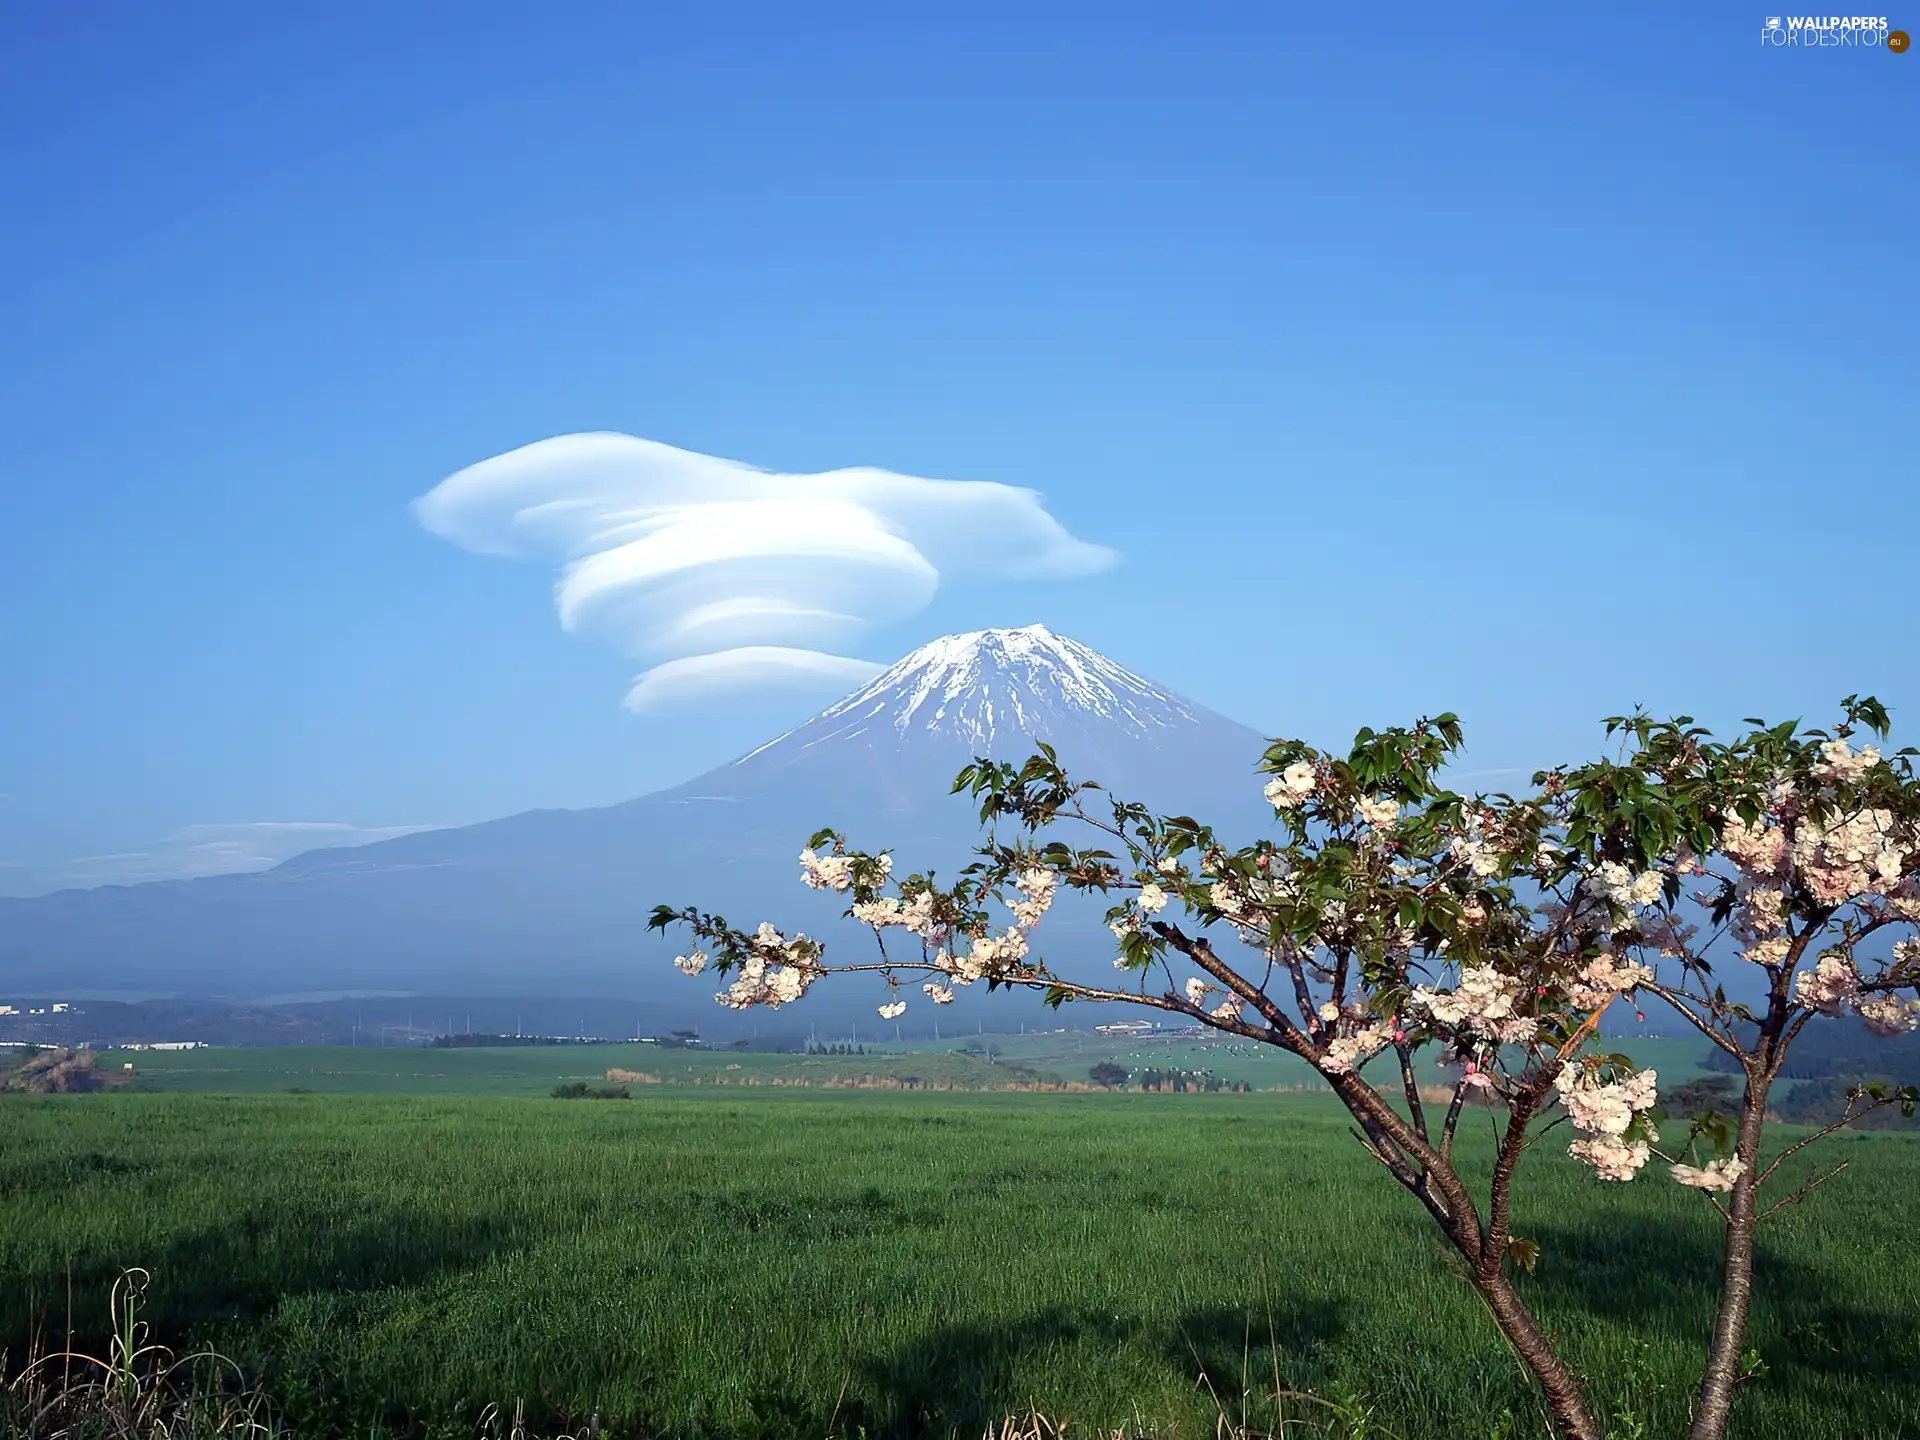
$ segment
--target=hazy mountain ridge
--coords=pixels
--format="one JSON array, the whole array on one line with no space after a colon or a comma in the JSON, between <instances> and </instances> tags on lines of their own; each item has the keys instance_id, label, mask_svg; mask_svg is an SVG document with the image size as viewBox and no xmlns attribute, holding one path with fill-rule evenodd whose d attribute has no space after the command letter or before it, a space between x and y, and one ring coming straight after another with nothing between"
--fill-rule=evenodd
<instances>
[{"instance_id":1,"label":"hazy mountain ridge","mask_svg":"<svg viewBox=\"0 0 1920 1440\"><path fill-rule=\"evenodd\" d=\"M1256 732L1196 705L1077 643L1037 626L948 636L921 648L809 721L732 762L683 784L612 806L580 811L543 810L346 849L310 851L267 871L0 901L0 948L13 986L255 993L354 986L487 992L656 993L677 1011L712 1002L661 961L669 952L643 929L652 904L691 902L833 934L841 903L799 887L794 857L811 830L833 823L864 847L894 847L909 866L960 864L978 835L974 806L948 793L954 772L978 754L1017 761L1045 738L1074 773L1108 784L1120 795L1213 817L1231 829L1258 823L1263 810L1253 769L1264 741ZM1110 959L1104 929L1056 927L1056 945Z\"/></svg>"}]
</instances>

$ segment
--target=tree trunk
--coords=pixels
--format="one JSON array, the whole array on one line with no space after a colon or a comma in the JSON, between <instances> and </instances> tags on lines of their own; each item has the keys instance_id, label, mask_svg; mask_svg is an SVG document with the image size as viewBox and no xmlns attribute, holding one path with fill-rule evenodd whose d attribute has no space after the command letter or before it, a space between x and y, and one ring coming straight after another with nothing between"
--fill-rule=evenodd
<instances>
[{"instance_id":1,"label":"tree trunk","mask_svg":"<svg viewBox=\"0 0 1920 1440\"><path fill-rule=\"evenodd\" d=\"M1580 1387L1505 1276L1497 1274L1476 1281L1497 1323L1541 1386L1551 1415L1556 1440L1603 1440L1603 1432L1591 1413Z\"/></svg>"},{"instance_id":2,"label":"tree trunk","mask_svg":"<svg viewBox=\"0 0 1920 1440\"><path fill-rule=\"evenodd\" d=\"M1771 1076L1761 1072L1749 1074L1736 1152L1745 1167L1729 1196L1722 1286L1697 1411L1688 1434L1689 1440L1723 1440L1739 1371L1751 1301L1758 1190L1758 1157Z\"/></svg>"}]
</instances>

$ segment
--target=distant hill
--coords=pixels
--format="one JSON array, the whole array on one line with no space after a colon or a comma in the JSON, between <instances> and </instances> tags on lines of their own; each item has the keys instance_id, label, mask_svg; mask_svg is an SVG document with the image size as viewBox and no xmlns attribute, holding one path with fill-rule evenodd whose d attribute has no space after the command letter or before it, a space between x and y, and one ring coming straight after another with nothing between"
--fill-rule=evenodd
<instances>
[{"instance_id":1,"label":"distant hill","mask_svg":"<svg viewBox=\"0 0 1920 1440\"><path fill-rule=\"evenodd\" d=\"M1268 817L1253 769L1265 742L1258 733L1182 698L1078 643L1036 626L950 635L921 648L802 726L689 783L607 808L530 812L464 828L424 832L356 848L308 852L265 872L0 899L0 952L10 988L250 995L359 988L478 995L622 995L658 1003L663 1017L719 1018L707 985L687 981L664 962L672 950L643 926L653 904L699 902L740 919L770 918L857 943L834 898L802 889L794 857L812 829L835 824L867 846L893 846L912 864L961 864L978 835L973 806L947 793L954 772L977 754L1020 760L1039 738L1055 744L1068 767L1129 797L1174 807L1249 834ZM1071 902L1040 935L1055 963L1104 969L1112 955L1101 926L1075 923ZM853 985L823 989L809 1014L869 1002Z\"/></svg>"}]
</instances>

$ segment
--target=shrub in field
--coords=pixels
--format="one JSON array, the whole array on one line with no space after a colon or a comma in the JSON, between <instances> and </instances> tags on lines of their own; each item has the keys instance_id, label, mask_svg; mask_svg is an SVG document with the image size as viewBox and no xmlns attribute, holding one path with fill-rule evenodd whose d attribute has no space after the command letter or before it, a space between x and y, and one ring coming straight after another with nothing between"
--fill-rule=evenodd
<instances>
[{"instance_id":1,"label":"shrub in field","mask_svg":"<svg viewBox=\"0 0 1920 1440\"><path fill-rule=\"evenodd\" d=\"M617 1084L601 1087L593 1087L584 1082L575 1081L557 1084L551 1092L552 1097L558 1099L612 1099L623 1100L631 1098L626 1084Z\"/></svg>"},{"instance_id":2,"label":"shrub in field","mask_svg":"<svg viewBox=\"0 0 1920 1440\"><path fill-rule=\"evenodd\" d=\"M1539 1246L1510 1227L1522 1155L1545 1127L1571 1126L1570 1152L1606 1181L1628 1182L1654 1159L1719 1213L1725 1232L1720 1291L1690 1432L1692 1440L1723 1437L1738 1384L1758 1369L1745 1344L1757 1224L1831 1175L1761 1205L1762 1190L1785 1156L1760 1164L1769 1092L1800 1032L1817 1016L1854 1014L1879 1034L1905 1034L1920 1020L1920 792L1910 756L1854 746L1862 728L1886 736L1887 714L1875 700L1849 697L1832 732L1785 723L1719 742L1687 717L1661 722L1639 713L1605 722L1618 756L1536 774L1531 795L1460 795L1441 780L1463 737L1454 715L1357 737L1344 757L1282 739L1262 757L1277 835L1233 850L1201 821L1122 801L1069 777L1048 745L1019 767L978 760L953 785L977 798L988 833L976 862L945 888L825 830L799 856L805 884L847 895L850 916L874 929L876 957L830 965L821 942L765 924L746 932L699 908L657 907L651 927L688 926L697 944L677 965L731 977L717 999L731 1008L790 1004L830 972L876 972L888 988L881 1016L901 1015L910 981L938 1006L968 983L1037 988L1052 1005L1078 999L1145 1005L1296 1054L1316 1067L1351 1114L1373 1159L1423 1206L1545 1398L1557 1435L1595 1440L1603 1433L1587 1391L1513 1283L1512 1266L1532 1269ZM1732 1059L1744 1084L1730 1117L1709 1110L1663 1140L1656 1076L1596 1041L1599 1018L1617 998L1636 995L1668 1007ZM1114 984L1084 984L1055 973L1033 947L1033 934L1062 888L1117 897L1106 918L1119 947ZM1489 1176L1471 1180L1453 1160L1459 1119L1471 1099L1490 1101L1500 1129ZM1457 1071L1443 1109L1430 1113L1415 1079L1415 1053L1431 1046ZM1860 1087L1834 1125L1892 1102L1912 1110L1915 1091ZM1057 825L1087 826L1100 836L1089 849L1058 839ZM1731 996L1715 971L1724 962L1743 973Z\"/></svg>"},{"instance_id":3,"label":"shrub in field","mask_svg":"<svg viewBox=\"0 0 1920 1440\"><path fill-rule=\"evenodd\" d=\"M1111 1061L1103 1061L1092 1066L1089 1071L1089 1079L1096 1085L1107 1088L1124 1087L1128 1078L1128 1071L1123 1067Z\"/></svg>"}]
</instances>

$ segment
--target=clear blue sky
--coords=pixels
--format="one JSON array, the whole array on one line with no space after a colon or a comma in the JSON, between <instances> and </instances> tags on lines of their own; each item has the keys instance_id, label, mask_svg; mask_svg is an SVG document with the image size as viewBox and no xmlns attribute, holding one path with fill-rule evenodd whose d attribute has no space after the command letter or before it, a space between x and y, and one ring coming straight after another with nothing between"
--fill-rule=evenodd
<instances>
[{"instance_id":1,"label":"clear blue sky","mask_svg":"<svg viewBox=\"0 0 1920 1440\"><path fill-rule=\"evenodd\" d=\"M1920 55L1762 49L1756 6L1365 7L1197 6L10 6L0 13L0 441L0 857L28 887L76 857L163 848L188 827L252 822L463 823L529 807L604 804L688 777L803 717L791 699L641 717L619 707L635 660L555 621L552 566L479 557L426 533L408 503L463 466L559 433L609 429L790 472L857 465L1034 487L1073 535L1124 557L1096 577L942 587L926 610L865 636L857 654L883 662L944 631L1041 620L1246 723L1322 741L1444 707L1466 717L1476 766L1532 766L1593 748L1597 717L1639 702L1716 719L1813 713L1855 688L1920 711L1914 579L1920 387Z\"/></svg>"}]
</instances>

